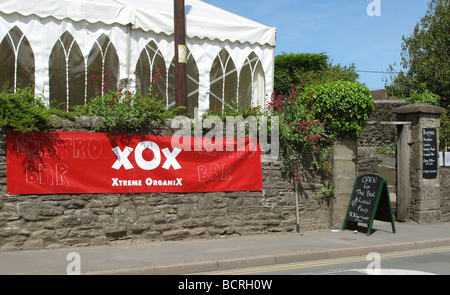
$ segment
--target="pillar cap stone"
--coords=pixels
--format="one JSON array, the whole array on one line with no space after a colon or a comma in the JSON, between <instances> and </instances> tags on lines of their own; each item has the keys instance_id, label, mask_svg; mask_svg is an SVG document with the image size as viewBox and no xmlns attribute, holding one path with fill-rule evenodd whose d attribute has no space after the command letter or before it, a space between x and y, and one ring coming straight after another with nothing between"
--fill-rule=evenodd
<instances>
[{"instance_id":1,"label":"pillar cap stone","mask_svg":"<svg viewBox=\"0 0 450 295\"><path fill-rule=\"evenodd\" d=\"M413 103L415 104L411 104L393 109L392 112L396 114L403 114L418 113L439 114L445 113L446 110L443 108L428 104L422 103Z\"/></svg>"}]
</instances>

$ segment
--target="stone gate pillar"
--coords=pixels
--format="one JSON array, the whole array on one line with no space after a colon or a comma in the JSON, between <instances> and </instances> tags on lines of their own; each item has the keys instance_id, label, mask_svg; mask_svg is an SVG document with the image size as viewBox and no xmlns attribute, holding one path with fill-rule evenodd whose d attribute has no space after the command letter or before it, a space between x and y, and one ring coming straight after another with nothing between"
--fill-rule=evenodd
<instances>
[{"instance_id":1,"label":"stone gate pillar","mask_svg":"<svg viewBox=\"0 0 450 295\"><path fill-rule=\"evenodd\" d=\"M332 229L341 229L345 218L357 174L357 140L352 138L338 139L332 147L331 156L332 154L332 185L335 187L334 198L330 205L331 206L330 219L330 225Z\"/></svg>"},{"instance_id":2,"label":"stone gate pillar","mask_svg":"<svg viewBox=\"0 0 450 295\"><path fill-rule=\"evenodd\" d=\"M411 122L410 133L410 137L399 139L400 149L405 150L410 150L410 157L402 156L397 158L398 166L409 167L410 200L404 200L402 195L398 195L398 202L403 213L401 219L408 220L409 218L419 223L430 223L440 221L440 201L441 203L439 172L438 158L440 115L446 111L442 108L422 103L418 103L400 107L392 110L397 116L397 120ZM399 136L405 136L402 129ZM403 206L408 206L409 202L409 209ZM400 161L410 161L406 163Z\"/></svg>"}]
</instances>

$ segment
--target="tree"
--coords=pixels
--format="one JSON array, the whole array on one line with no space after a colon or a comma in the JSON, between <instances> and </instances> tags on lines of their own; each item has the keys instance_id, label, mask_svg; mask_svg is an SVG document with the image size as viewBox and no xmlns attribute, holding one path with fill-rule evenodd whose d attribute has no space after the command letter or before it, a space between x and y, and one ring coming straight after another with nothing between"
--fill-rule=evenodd
<instances>
[{"instance_id":1,"label":"tree","mask_svg":"<svg viewBox=\"0 0 450 295\"><path fill-rule=\"evenodd\" d=\"M407 37L403 36L401 59L400 65L402 69L398 75L389 79L393 82L385 87L390 95L400 97L409 97L412 95L422 94L428 91L441 97L439 104L443 107L448 107L450 104L450 0L431 0L426 14L416 25L413 34ZM390 65L390 71L394 71L394 66Z\"/></svg>"},{"instance_id":2,"label":"tree","mask_svg":"<svg viewBox=\"0 0 450 295\"><path fill-rule=\"evenodd\" d=\"M293 84L299 92L308 86L312 85L316 85L332 81L344 81L355 82L359 76L355 71L355 67L353 64L349 66L334 65L329 61L329 57L324 53L300 53L288 54L284 53L275 57L275 85L274 90L276 94L285 94L285 96Z\"/></svg>"},{"instance_id":3,"label":"tree","mask_svg":"<svg viewBox=\"0 0 450 295\"><path fill-rule=\"evenodd\" d=\"M317 71L324 70L327 66L328 56L324 53L315 54L311 53L306 53L288 54L284 53L275 57L275 65L274 90L276 94L284 93L290 89L292 85L297 85L298 81L296 78L296 74L300 72Z\"/></svg>"}]
</instances>

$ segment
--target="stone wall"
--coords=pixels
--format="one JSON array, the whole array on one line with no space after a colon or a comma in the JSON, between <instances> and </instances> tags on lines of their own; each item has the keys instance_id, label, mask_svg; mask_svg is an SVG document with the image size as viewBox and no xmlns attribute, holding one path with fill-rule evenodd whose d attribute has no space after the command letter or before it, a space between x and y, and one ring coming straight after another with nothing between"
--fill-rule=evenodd
<instances>
[{"instance_id":1,"label":"stone wall","mask_svg":"<svg viewBox=\"0 0 450 295\"><path fill-rule=\"evenodd\" d=\"M123 241L140 241L174 240L200 238L213 238L225 235L245 235L275 232L291 232L296 230L295 194L293 185L282 178L280 170L280 162L263 163L263 192L188 193L184 194L154 193L147 194L77 195L9 196L6 192L6 136L3 130L0 135L0 250L39 249L112 244ZM305 231L328 228L330 223L329 205L319 200L322 183L304 183L299 202L300 230ZM70 131L80 130L89 131L95 127L99 120L95 118L79 118L75 121L57 118L56 129ZM152 129L167 135L172 131L167 124Z\"/></svg>"},{"instance_id":2,"label":"stone wall","mask_svg":"<svg viewBox=\"0 0 450 295\"><path fill-rule=\"evenodd\" d=\"M379 166L381 162L379 155L376 152L376 148L363 146L358 146L357 153L358 160L357 169L357 176L369 174L373 174L377 175L379 172Z\"/></svg>"},{"instance_id":3,"label":"stone wall","mask_svg":"<svg viewBox=\"0 0 450 295\"><path fill-rule=\"evenodd\" d=\"M395 114L391 111L395 108L410 104L410 103L404 100L375 100L375 111L368 120L368 124L365 131L361 135L358 143L362 146L380 146L394 144L397 136L397 127L393 125L385 124L381 124L388 122L394 122L396 119Z\"/></svg>"},{"instance_id":4,"label":"stone wall","mask_svg":"<svg viewBox=\"0 0 450 295\"><path fill-rule=\"evenodd\" d=\"M440 167L440 178L441 200L441 222L450 222L450 167Z\"/></svg>"}]
</instances>

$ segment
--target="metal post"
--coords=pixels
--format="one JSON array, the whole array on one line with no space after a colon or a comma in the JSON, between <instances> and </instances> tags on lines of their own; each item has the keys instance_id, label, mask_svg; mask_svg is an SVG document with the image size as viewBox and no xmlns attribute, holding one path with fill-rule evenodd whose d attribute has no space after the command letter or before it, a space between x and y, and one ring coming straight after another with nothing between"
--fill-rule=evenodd
<instances>
[{"instance_id":1,"label":"metal post","mask_svg":"<svg viewBox=\"0 0 450 295\"><path fill-rule=\"evenodd\" d=\"M175 101L177 107L182 106L187 108L186 83L186 58L187 60L186 52L185 35L186 37L185 8L185 0L174 0L174 24L175 46Z\"/></svg>"}]
</instances>

